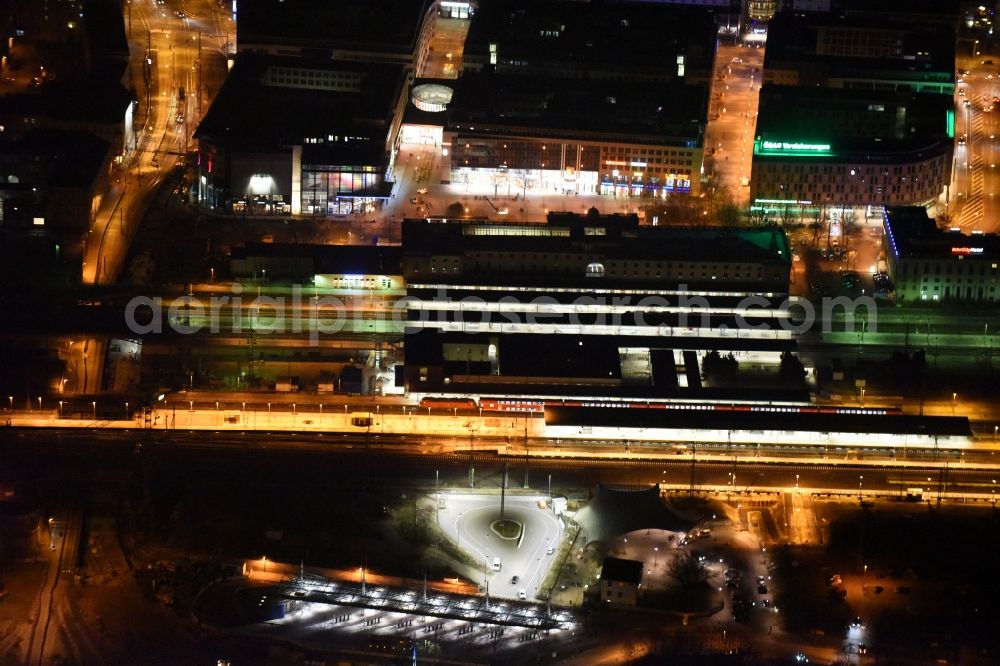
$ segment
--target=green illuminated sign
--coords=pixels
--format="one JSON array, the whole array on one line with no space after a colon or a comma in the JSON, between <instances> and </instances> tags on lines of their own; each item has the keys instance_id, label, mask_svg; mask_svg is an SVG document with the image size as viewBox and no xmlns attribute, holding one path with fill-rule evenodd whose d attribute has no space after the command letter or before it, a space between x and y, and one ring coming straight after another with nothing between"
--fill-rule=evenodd
<instances>
[{"instance_id":1,"label":"green illuminated sign","mask_svg":"<svg viewBox=\"0 0 1000 666\"><path fill-rule=\"evenodd\" d=\"M955 134L955 114L954 109L949 109L946 113L946 130L948 138L954 138Z\"/></svg>"},{"instance_id":2,"label":"green illuminated sign","mask_svg":"<svg viewBox=\"0 0 1000 666\"><path fill-rule=\"evenodd\" d=\"M823 156L831 154L831 145L827 144L762 140L757 142L755 149L756 153L762 155L793 155L816 156Z\"/></svg>"}]
</instances>

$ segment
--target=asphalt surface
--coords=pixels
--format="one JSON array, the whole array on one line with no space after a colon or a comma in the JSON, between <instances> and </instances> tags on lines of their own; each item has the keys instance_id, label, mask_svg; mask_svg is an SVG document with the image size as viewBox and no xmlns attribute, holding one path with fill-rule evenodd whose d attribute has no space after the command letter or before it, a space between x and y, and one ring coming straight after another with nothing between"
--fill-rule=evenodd
<instances>
[{"instance_id":1,"label":"asphalt surface","mask_svg":"<svg viewBox=\"0 0 1000 666\"><path fill-rule=\"evenodd\" d=\"M549 509L539 508L539 502L548 498L544 495L528 496L510 496L505 499L504 519L518 521L524 526L521 539L502 539L490 526L500 518L500 498L495 492L488 495L446 494L442 495L444 505L439 514L440 527L466 551L484 565L489 565L489 591L491 595L515 598L522 589L529 600L534 599L553 559L547 552L550 547L558 548L562 533L561 523ZM492 564L498 556L501 562L500 571L494 571ZM515 574L519 578L518 583L511 582Z\"/></svg>"}]
</instances>

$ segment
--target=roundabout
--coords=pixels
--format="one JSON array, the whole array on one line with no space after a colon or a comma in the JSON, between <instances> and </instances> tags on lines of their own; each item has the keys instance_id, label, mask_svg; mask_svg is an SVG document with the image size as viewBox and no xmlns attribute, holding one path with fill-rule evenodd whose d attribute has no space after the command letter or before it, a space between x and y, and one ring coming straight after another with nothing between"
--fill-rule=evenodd
<instances>
[{"instance_id":1,"label":"roundabout","mask_svg":"<svg viewBox=\"0 0 1000 666\"><path fill-rule=\"evenodd\" d=\"M503 518L501 518L499 496L491 494L476 495L454 494L441 496L443 503L439 516L440 528L463 550L470 554L479 563L479 583L487 582L490 595L517 598L523 589L526 599L535 599L563 537L562 521L548 508L539 508L541 504L547 507L547 496L507 496Z\"/></svg>"}]
</instances>

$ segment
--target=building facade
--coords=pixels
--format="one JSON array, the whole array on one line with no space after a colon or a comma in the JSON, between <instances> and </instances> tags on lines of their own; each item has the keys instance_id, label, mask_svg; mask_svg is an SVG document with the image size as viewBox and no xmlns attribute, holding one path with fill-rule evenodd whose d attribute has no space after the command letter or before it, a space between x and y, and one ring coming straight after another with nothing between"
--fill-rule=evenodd
<instances>
[{"instance_id":1,"label":"building facade","mask_svg":"<svg viewBox=\"0 0 1000 666\"><path fill-rule=\"evenodd\" d=\"M198 176L198 202L205 207L240 214L340 215L354 213L374 213L391 194L390 172L393 149L402 119L408 75L405 66L395 65L320 61L241 54L195 135L199 143ZM288 108L308 109L310 113L288 114Z\"/></svg>"},{"instance_id":2,"label":"building facade","mask_svg":"<svg viewBox=\"0 0 1000 666\"><path fill-rule=\"evenodd\" d=\"M955 118L949 97L935 94L837 90L765 85L762 89L752 166L751 198L759 204L808 204L828 206L885 206L927 204L938 198L950 182Z\"/></svg>"},{"instance_id":3,"label":"building facade","mask_svg":"<svg viewBox=\"0 0 1000 666\"><path fill-rule=\"evenodd\" d=\"M931 302L983 304L1000 302L1000 239L994 234L965 234L958 230L939 229L923 207L902 207L884 209L884 240L890 277L894 285L896 302L901 304Z\"/></svg>"},{"instance_id":4,"label":"building facade","mask_svg":"<svg viewBox=\"0 0 1000 666\"><path fill-rule=\"evenodd\" d=\"M637 605L642 584L643 562L612 557L607 557L604 561L601 573L601 600L606 603L616 605L633 606Z\"/></svg>"}]
</instances>

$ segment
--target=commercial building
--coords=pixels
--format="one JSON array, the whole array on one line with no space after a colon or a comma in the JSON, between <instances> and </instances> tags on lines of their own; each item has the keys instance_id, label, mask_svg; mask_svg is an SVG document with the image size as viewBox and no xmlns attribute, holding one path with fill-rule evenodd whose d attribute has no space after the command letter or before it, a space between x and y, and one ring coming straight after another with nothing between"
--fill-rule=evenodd
<instances>
[{"instance_id":1,"label":"commercial building","mask_svg":"<svg viewBox=\"0 0 1000 666\"><path fill-rule=\"evenodd\" d=\"M394 142L402 117L408 73L404 65L328 61L249 54L239 56L227 79L196 132L198 143L198 201L202 206L240 214L304 214L327 215L375 212L392 190L388 179Z\"/></svg>"},{"instance_id":2,"label":"commercial building","mask_svg":"<svg viewBox=\"0 0 1000 666\"><path fill-rule=\"evenodd\" d=\"M699 361L710 350L774 357L794 347L787 309L781 308L789 287L790 253L787 237L779 230L642 227L635 216L601 215L593 210L586 215L550 213L545 224L405 220L403 226L403 271L409 299L405 340L406 358L403 381L409 393L452 393L480 395L659 397L706 398L726 395L724 388L702 386Z\"/></svg>"},{"instance_id":3,"label":"commercial building","mask_svg":"<svg viewBox=\"0 0 1000 666\"><path fill-rule=\"evenodd\" d=\"M582 86L578 81L549 77L532 77L483 71L466 73L455 84L454 94L444 115L442 178L493 194L514 195L531 192L596 193L622 197L663 196L667 194L697 192L702 170L704 121L708 89L680 82L646 85L610 80L593 80Z\"/></svg>"},{"instance_id":4,"label":"commercial building","mask_svg":"<svg viewBox=\"0 0 1000 666\"><path fill-rule=\"evenodd\" d=\"M950 181L955 117L950 97L938 94L909 93L764 85L761 92L752 169L751 196L760 207L814 205L833 206L914 205L936 201Z\"/></svg>"},{"instance_id":5,"label":"commercial building","mask_svg":"<svg viewBox=\"0 0 1000 666\"><path fill-rule=\"evenodd\" d=\"M858 89L884 91L891 90L953 94L955 85L955 30L947 23L904 21L897 17L874 21L867 15L810 14L781 12L769 25L763 75L764 82L778 85Z\"/></svg>"},{"instance_id":6,"label":"commercial building","mask_svg":"<svg viewBox=\"0 0 1000 666\"><path fill-rule=\"evenodd\" d=\"M885 208L884 215L884 240L890 277L895 286L895 300L901 304L917 302L994 303L1000 301L1000 269L1000 239L994 234L966 234L956 229L940 229L928 215L924 207Z\"/></svg>"},{"instance_id":7,"label":"commercial building","mask_svg":"<svg viewBox=\"0 0 1000 666\"><path fill-rule=\"evenodd\" d=\"M472 17L463 52L462 73L456 81L417 80L401 134L402 143L439 145L442 149L441 180L479 194L513 197L530 193L598 193L616 197L649 196L698 192L702 171L703 134L708 104L708 86L718 32L717 22L730 7L729 3L598 1L578 4L561 0L501 0L483 4Z\"/></svg>"},{"instance_id":8,"label":"commercial building","mask_svg":"<svg viewBox=\"0 0 1000 666\"><path fill-rule=\"evenodd\" d=\"M610 604L632 606L637 605L641 586L644 566L642 561L621 559L613 557L606 557L603 563L600 576L601 582L601 600Z\"/></svg>"}]
</instances>

